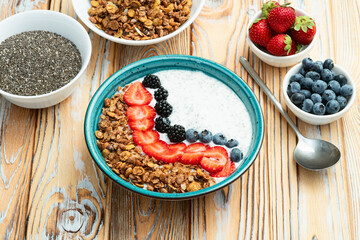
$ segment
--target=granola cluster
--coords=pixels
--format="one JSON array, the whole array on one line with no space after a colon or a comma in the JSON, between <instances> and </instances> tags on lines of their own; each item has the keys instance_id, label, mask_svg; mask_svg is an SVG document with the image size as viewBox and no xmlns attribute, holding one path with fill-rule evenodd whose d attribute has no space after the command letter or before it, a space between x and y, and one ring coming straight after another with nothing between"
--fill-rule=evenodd
<instances>
[{"instance_id":1,"label":"granola cluster","mask_svg":"<svg viewBox=\"0 0 360 240\"><path fill-rule=\"evenodd\" d=\"M91 3L92 7L88 11L90 16L89 20L97 27L106 33L115 37L130 40L145 40L152 39L164 36L176 30L189 18L192 4L192 0L92 0Z\"/></svg>"},{"instance_id":2,"label":"granola cluster","mask_svg":"<svg viewBox=\"0 0 360 240\"><path fill-rule=\"evenodd\" d=\"M128 125L128 119L126 115L126 111L128 107L123 98L123 94L117 93L110 99L105 99L103 111L100 117L99 130L94 133L97 139L97 144L108 166L123 179L130 182L138 187L153 191L165 193L170 193L174 192L181 193L195 191L214 185L216 182L212 177L199 166L189 165L185 165L179 162L173 163L160 162L153 158L143 153L140 147L136 146L132 137L132 131ZM123 92L120 87L118 92Z\"/></svg>"}]
</instances>

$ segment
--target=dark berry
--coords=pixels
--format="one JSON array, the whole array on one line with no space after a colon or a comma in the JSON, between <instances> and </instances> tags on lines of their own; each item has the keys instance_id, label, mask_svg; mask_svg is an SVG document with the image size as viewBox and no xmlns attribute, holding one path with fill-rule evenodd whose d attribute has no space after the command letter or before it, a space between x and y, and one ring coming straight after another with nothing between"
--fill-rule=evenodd
<instances>
[{"instance_id":1,"label":"dark berry","mask_svg":"<svg viewBox=\"0 0 360 240\"><path fill-rule=\"evenodd\" d=\"M163 133L168 133L170 129L170 125L171 123L169 119L167 118L161 117L157 117L155 120L155 128L158 132Z\"/></svg>"},{"instance_id":2,"label":"dark berry","mask_svg":"<svg viewBox=\"0 0 360 240\"><path fill-rule=\"evenodd\" d=\"M173 109L172 107L167 101L163 100L158 102L157 102L154 107L158 115L162 116L163 117L167 117L171 115Z\"/></svg>"},{"instance_id":3,"label":"dark berry","mask_svg":"<svg viewBox=\"0 0 360 240\"><path fill-rule=\"evenodd\" d=\"M315 103L313 107L313 111L312 112L317 115L324 115L326 110L325 105L322 103Z\"/></svg>"},{"instance_id":4,"label":"dark berry","mask_svg":"<svg viewBox=\"0 0 360 240\"><path fill-rule=\"evenodd\" d=\"M302 67L299 71L300 74L304 76L306 75L307 71Z\"/></svg>"},{"instance_id":5,"label":"dark berry","mask_svg":"<svg viewBox=\"0 0 360 240\"><path fill-rule=\"evenodd\" d=\"M188 129L186 132L186 140L191 143L193 143L197 141L198 139L199 141L199 134L196 130L192 129Z\"/></svg>"},{"instance_id":6,"label":"dark berry","mask_svg":"<svg viewBox=\"0 0 360 240\"><path fill-rule=\"evenodd\" d=\"M185 128L183 126L179 125L175 125L171 127L168 133L168 136L171 142L181 142L185 140L186 139L186 135Z\"/></svg>"},{"instance_id":7,"label":"dark berry","mask_svg":"<svg viewBox=\"0 0 360 240\"><path fill-rule=\"evenodd\" d=\"M315 81L310 78L306 77L307 78L303 78L300 80L300 84L302 89L311 89L314 82Z\"/></svg>"},{"instance_id":8,"label":"dark berry","mask_svg":"<svg viewBox=\"0 0 360 240\"><path fill-rule=\"evenodd\" d=\"M290 99L291 99L291 103L292 101L295 105L299 105L302 104L305 99L305 95L301 93L296 93L292 95Z\"/></svg>"},{"instance_id":9,"label":"dark berry","mask_svg":"<svg viewBox=\"0 0 360 240\"><path fill-rule=\"evenodd\" d=\"M339 103L340 105L340 110L344 108L345 108L345 107L347 104L347 99L343 96L337 96L336 99Z\"/></svg>"},{"instance_id":10,"label":"dark berry","mask_svg":"<svg viewBox=\"0 0 360 240\"><path fill-rule=\"evenodd\" d=\"M312 91L305 89L303 89L298 92L301 93L305 96L306 99L310 98L312 93L310 92Z\"/></svg>"},{"instance_id":11,"label":"dark berry","mask_svg":"<svg viewBox=\"0 0 360 240\"><path fill-rule=\"evenodd\" d=\"M312 91L315 93L321 94L325 91L327 87L327 83L321 80L316 80L318 81L315 81L312 87Z\"/></svg>"},{"instance_id":12,"label":"dark berry","mask_svg":"<svg viewBox=\"0 0 360 240\"><path fill-rule=\"evenodd\" d=\"M313 93L310 98L311 98L311 100L315 103L321 103L322 102L322 98L320 94L316 93Z\"/></svg>"},{"instance_id":13,"label":"dark berry","mask_svg":"<svg viewBox=\"0 0 360 240\"><path fill-rule=\"evenodd\" d=\"M332 59L326 59L323 64L323 68L326 69L332 70L334 66L334 63Z\"/></svg>"},{"instance_id":14,"label":"dark berry","mask_svg":"<svg viewBox=\"0 0 360 240\"><path fill-rule=\"evenodd\" d=\"M332 89L330 90L334 91L335 94L339 94L340 90L340 83L334 80L331 80L328 84L328 89Z\"/></svg>"},{"instance_id":15,"label":"dark berry","mask_svg":"<svg viewBox=\"0 0 360 240\"><path fill-rule=\"evenodd\" d=\"M213 140L213 136L211 132L207 130L203 130L200 134L199 138L201 142L205 143L209 143Z\"/></svg>"},{"instance_id":16,"label":"dark berry","mask_svg":"<svg viewBox=\"0 0 360 240\"><path fill-rule=\"evenodd\" d=\"M312 59L310 58L305 58L302 60L302 64L303 68L308 70L312 68L314 63Z\"/></svg>"},{"instance_id":17,"label":"dark berry","mask_svg":"<svg viewBox=\"0 0 360 240\"><path fill-rule=\"evenodd\" d=\"M311 71L315 71L316 72L321 73L321 72L323 69L323 63L320 61L316 61L312 64L314 65L310 68Z\"/></svg>"},{"instance_id":18,"label":"dark berry","mask_svg":"<svg viewBox=\"0 0 360 240\"><path fill-rule=\"evenodd\" d=\"M320 78L320 74L318 72L314 71L310 71L306 73L305 77L307 78L311 78L313 80L319 80Z\"/></svg>"},{"instance_id":19,"label":"dark berry","mask_svg":"<svg viewBox=\"0 0 360 240\"><path fill-rule=\"evenodd\" d=\"M155 91L154 96L155 100L159 101L163 100L166 100L168 96L168 92L165 88L161 87L159 88Z\"/></svg>"},{"instance_id":20,"label":"dark berry","mask_svg":"<svg viewBox=\"0 0 360 240\"><path fill-rule=\"evenodd\" d=\"M350 96L351 96L353 92L353 90L352 86L351 86L347 84L343 85L340 89L340 95L345 96L343 97Z\"/></svg>"},{"instance_id":21,"label":"dark berry","mask_svg":"<svg viewBox=\"0 0 360 240\"><path fill-rule=\"evenodd\" d=\"M322 95L322 97L323 101L327 102L335 99L336 97L336 95L332 90L328 89L324 91Z\"/></svg>"},{"instance_id":22,"label":"dark berry","mask_svg":"<svg viewBox=\"0 0 360 240\"><path fill-rule=\"evenodd\" d=\"M230 139L230 141L229 139L225 145L229 148L232 148L238 146L239 142L238 141L234 139Z\"/></svg>"},{"instance_id":23,"label":"dark berry","mask_svg":"<svg viewBox=\"0 0 360 240\"><path fill-rule=\"evenodd\" d=\"M225 145L227 141L227 139L222 133L218 133L216 134L215 134L213 138L213 142L218 145Z\"/></svg>"},{"instance_id":24,"label":"dark berry","mask_svg":"<svg viewBox=\"0 0 360 240\"><path fill-rule=\"evenodd\" d=\"M293 82L289 84L288 87L288 93L289 91L291 95L300 91L301 87L299 83L297 82Z\"/></svg>"},{"instance_id":25,"label":"dark berry","mask_svg":"<svg viewBox=\"0 0 360 240\"><path fill-rule=\"evenodd\" d=\"M324 69L321 73L321 79L324 81L328 83L329 82L334 78L333 72L332 71L328 69Z\"/></svg>"},{"instance_id":26,"label":"dark berry","mask_svg":"<svg viewBox=\"0 0 360 240\"><path fill-rule=\"evenodd\" d=\"M301 79L305 77L301 74L299 73L296 74L291 76L290 81L290 83L295 82L300 82Z\"/></svg>"},{"instance_id":27,"label":"dark berry","mask_svg":"<svg viewBox=\"0 0 360 240\"><path fill-rule=\"evenodd\" d=\"M230 157L231 161L236 162L240 162L243 158L243 154L241 150L237 148L235 148L231 150Z\"/></svg>"},{"instance_id":28,"label":"dark berry","mask_svg":"<svg viewBox=\"0 0 360 240\"><path fill-rule=\"evenodd\" d=\"M347 80L345 76L341 74L337 74L339 75L335 75L333 79L339 82L340 86L342 86L346 84L347 84Z\"/></svg>"},{"instance_id":29,"label":"dark berry","mask_svg":"<svg viewBox=\"0 0 360 240\"><path fill-rule=\"evenodd\" d=\"M335 100L331 100L327 102L326 107L326 112L329 114L333 114L339 112L340 108L340 105L338 101Z\"/></svg>"},{"instance_id":30,"label":"dark berry","mask_svg":"<svg viewBox=\"0 0 360 240\"><path fill-rule=\"evenodd\" d=\"M312 100L310 99L305 99L302 106L302 110L309 113L312 112L313 106L314 104Z\"/></svg>"},{"instance_id":31,"label":"dark berry","mask_svg":"<svg viewBox=\"0 0 360 240\"><path fill-rule=\"evenodd\" d=\"M159 77L155 75L149 74L147 75L146 75L142 83L144 87L151 88L155 88L153 89L161 87L161 83Z\"/></svg>"}]
</instances>

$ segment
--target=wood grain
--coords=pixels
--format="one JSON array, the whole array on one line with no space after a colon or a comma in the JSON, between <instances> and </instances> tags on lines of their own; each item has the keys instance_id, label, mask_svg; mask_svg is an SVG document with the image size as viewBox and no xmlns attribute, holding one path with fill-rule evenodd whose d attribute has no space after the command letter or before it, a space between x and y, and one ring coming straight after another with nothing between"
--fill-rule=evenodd
<instances>
[{"instance_id":1,"label":"wood grain","mask_svg":"<svg viewBox=\"0 0 360 240\"><path fill-rule=\"evenodd\" d=\"M204 8L192 27L174 38L156 45L140 47L130 47L109 42L88 30L93 44L93 51L89 67L73 95L59 105L44 110L28 110L15 106L0 98L0 238L5 239L360 239L360 180L358 156L360 152L360 96L356 100L355 105L345 117L338 121L324 126L312 126L299 120L290 112L292 118L306 136L329 140L339 146L343 155L339 163L328 170L313 172L298 167L293 158L293 151L296 145L296 136L279 113L241 66L238 60L240 56L246 56L277 98L286 106L282 94L281 81L289 68L275 68L263 63L250 51L246 38L248 19L263 5L261 0L207 0ZM88 102L102 82L119 69L139 59L164 54L190 54L213 60L235 71L249 86L258 98L264 114L266 130L263 146L255 162L241 178L229 186L215 193L194 200L171 202L150 199L128 192L104 176L94 164L83 141L83 120ZM339 1L333 0L298 0L291 3L315 17L321 36L310 56L314 59L332 58L347 69L356 81L356 89L360 91L360 73L357 62L360 51L360 30L359 21L360 2L356 0ZM51 9L75 17L70 0L10 0L0 2L0 19L22 11L34 9Z\"/></svg>"}]
</instances>

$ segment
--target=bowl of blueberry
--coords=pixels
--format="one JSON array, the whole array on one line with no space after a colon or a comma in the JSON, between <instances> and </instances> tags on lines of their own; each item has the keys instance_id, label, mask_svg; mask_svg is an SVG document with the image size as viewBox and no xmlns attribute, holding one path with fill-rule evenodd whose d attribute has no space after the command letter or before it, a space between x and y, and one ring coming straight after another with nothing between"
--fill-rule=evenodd
<instances>
[{"instance_id":1,"label":"bowl of blueberry","mask_svg":"<svg viewBox=\"0 0 360 240\"><path fill-rule=\"evenodd\" d=\"M301 63L294 66L286 75L283 82L283 91L285 100L287 105L295 115L305 122L316 125L326 124L335 121L344 115L354 103L356 97L355 86L354 82L350 75L341 66L334 64L333 59L326 59L324 62L320 61L314 61L309 58L304 58Z\"/></svg>"}]
</instances>

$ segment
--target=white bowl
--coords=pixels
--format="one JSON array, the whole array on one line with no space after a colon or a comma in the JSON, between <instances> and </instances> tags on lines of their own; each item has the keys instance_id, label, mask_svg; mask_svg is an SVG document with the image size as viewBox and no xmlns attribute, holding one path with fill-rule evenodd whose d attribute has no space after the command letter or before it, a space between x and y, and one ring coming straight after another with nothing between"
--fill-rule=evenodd
<instances>
[{"instance_id":1,"label":"white bowl","mask_svg":"<svg viewBox=\"0 0 360 240\"><path fill-rule=\"evenodd\" d=\"M353 105L356 98L356 88L354 80L351 77L343 68L335 64L333 70L336 74L340 74L344 75L347 79L347 83L353 87L353 93L348 102L345 108L337 113L329 115L317 115L305 112L292 103L287 93L287 88L290 82L291 76L299 72L303 64L299 63L290 69L285 76L283 83L283 94L287 105L294 114L299 118L305 122L315 125L320 125L327 124L331 122L335 121L342 117L351 107Z\"/></svg>"},{"instance_id":2,"label":"white bowl","mask_svg":"<svg viewBox=\"0 0 360 240\"><path fill-rule=\"evenodd\" d=\"M47 10L34 10L13 15L0 22L0 42L8 38L13 35L27 31L42 30L53 32L63 36L73 42L80 51L82 59L82 65L81 69L74 79L64 86L52 92L46 94L34 96L24 96L16 95L5 92L0 89L0 94L9 101L19 106L27 108L44 108L55 105L65 99L75 90L75 86L84 72L89 62L92 48L90 39L88 34L81 24L74 19L64 14Z\"/></svg>"},{"instance_id":3,"label":"white bowl","mask_svg":"<svg viewBox=\"0 0 360 240\"><path fill-rule=\"evenodd\" d=\"M145 40L128 40L115 37L105 33L104 31L99 29L89 20L89 16L88 11L91 7L90 0L72 0L73 7L76 13L83 23L87 26L94 32L101 36L111 41L122 44L126 45L141 46L147 45L156 44L171 38L175 36L187 28L190 24L194 22L194 21L201 11L206 0L194 0L191 9L190 18L184 23L175 31L167 35L155 39Z\"/></svg>"},{"instance_id":4,"label":"white bowl","mask_svg":"<svg viewBox=\"0 0 360 240\"><path fill-rule=\"evenodd\" d=\"M249 42L250 48L255 54L257 56L263 61L268 64L277 67L286 67L291 66L299 62L308 55L311 50L314 46L317 39L319 35L319 31L318 26L316 23L316 27L317 29L314 38L310 44L303 47L301 49L299 53L289 56L275 56L263 51L267 49L265 48L261 49L250 40L249 35L249 29L252 23L257 19L261 17L261 11L258 11L250 20L247 29L247 41ZM300 9L292 7L295 9L296 16L310 16L305 12Z\"/></svg>"}]
</instances>

